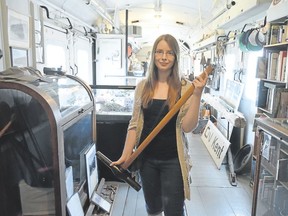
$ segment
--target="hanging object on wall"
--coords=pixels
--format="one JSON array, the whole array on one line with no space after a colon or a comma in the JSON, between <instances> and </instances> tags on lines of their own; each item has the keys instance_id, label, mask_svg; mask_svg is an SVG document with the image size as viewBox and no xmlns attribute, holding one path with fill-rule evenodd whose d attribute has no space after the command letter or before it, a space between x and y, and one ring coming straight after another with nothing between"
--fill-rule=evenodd
<instances>
[{"instance_id":1,"label":"hanging object on wall","mask_svg":"<svg viewBox=\"0 0 288 216\"><path fill-rule=\"evenodd\" d=\"M1 49L0 50L0 60L3 56L3 53Z\"/></svg>"},{"instance_id":2,"label":"hanging object on wall","mask_svg":"<svg viewBox=\"0 0 288 216\"><path fill-rule=\"evenodd\" d=\"M256 41L257 36L258 37L257 35L259 31L258 29L252 29L250 32L249 36L248 37L246 46L249 51L258 51L262 49L263 47L263 46L260 42L259 45Z\"/></svg>"},{"instance_id":3,"label":"hanging object on wall","mask_svg":"<svg viewBox=\"0 0 288 216\"><path fill-rule=\"evenodd\" d=\"M218 60L223 58L224 56L225 48L225 44L228 40L228 36L219 36L217 37L216 48L216 53Z\"/></svg>"},{"instance_id":4,"label":"hanging object on wall","mask_svg":"<svg viewBox=\"0 0 288 216\"><path fill-rule=\"evenodd\" d=\"M204 53L202 53L200 63L202 66L206 65L207 61L206 63L206 59Z\"/></svg>"}]
</instances>

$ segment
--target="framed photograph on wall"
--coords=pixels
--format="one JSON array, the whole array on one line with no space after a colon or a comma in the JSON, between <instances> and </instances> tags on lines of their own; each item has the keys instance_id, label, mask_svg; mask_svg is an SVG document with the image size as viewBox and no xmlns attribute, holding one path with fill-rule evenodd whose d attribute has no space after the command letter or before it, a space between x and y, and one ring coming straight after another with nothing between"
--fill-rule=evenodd
<instances>
[{"instance_id":1,"label":"framed photograph on wall","mask_svg":"<svg viewBox=\"0 0 288 216\"><path fill-rule=\"evenodd\" d=\"M28 49L23 48L11 47L10 48L11 64L11 66L26 67L27 67L29 62L28 61Z\"/></svg>"},{"instance_id":2,"label":"framed photograph on wall","mask_svg":"<svg viewBox=\"0 0 288 216\"><path fill-rule=\"evenodd\" d=\"M91 198L93 193L96 188L98 181L98 172L96 156L96 148L94 143L87 151L85 154L86 170L87 181L88 189L88 194L90 200Z\"/></svg>"},{"instance_id":3,"label":"framed photograph on wall","mask_svg":"<svg viewBox=\"0 0 288 216\"><path fill-rule=\"evenodd\" d=\"M29 17L18 13L12 10L8 10L8 29L9 45L12 46L20 47L25 48L29 48Z\"/></svg>"}]
</instances>

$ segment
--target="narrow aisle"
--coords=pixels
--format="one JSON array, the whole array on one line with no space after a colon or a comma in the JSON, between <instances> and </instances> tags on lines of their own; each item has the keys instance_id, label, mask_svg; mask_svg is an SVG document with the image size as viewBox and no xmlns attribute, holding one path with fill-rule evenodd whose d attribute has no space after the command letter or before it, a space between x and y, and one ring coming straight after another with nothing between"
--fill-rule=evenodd
<instances>
[{"instance_id":1,"label":"narrow aisle","mask_svg":"<svg viewBox=\"0 0 288 216\"><path fill-rule=\"evenodd\" d=\"M205 146L201 140L200 134L190 134L188 136L188 137L193 164L191 175L192 180L191 191L191 200L186 202L186 208L189 216L250 216L252 207L252 187L249 186L250 180L250 174L242 175L237 175L237 186L232 186L229 181L229 171L228 166L224 165L221 166L220 171L216 166Z\"/></svg>"}]
</instances>

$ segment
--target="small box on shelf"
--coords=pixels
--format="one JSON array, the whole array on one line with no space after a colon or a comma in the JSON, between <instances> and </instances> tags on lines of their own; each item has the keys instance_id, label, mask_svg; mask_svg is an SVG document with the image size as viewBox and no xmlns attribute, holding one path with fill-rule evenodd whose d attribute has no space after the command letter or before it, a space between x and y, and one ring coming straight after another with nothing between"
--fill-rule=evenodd
<instances>
[{"instance_id":1,"label":"small box on shelf","mask_svg":"<svg viewBox=\"0 0 288 216\"><path fill-rule=\"evenodd\" d=\"M282 82L275 82L267 80L260 80L259 84L258 85L258 97L256 103L257 107L262 111L268 114L269 117L276 117L277 113L277 108L279 104L280 100L280 93L285 90L285 88L286 84Z\"/></svg>"}]
</instances>

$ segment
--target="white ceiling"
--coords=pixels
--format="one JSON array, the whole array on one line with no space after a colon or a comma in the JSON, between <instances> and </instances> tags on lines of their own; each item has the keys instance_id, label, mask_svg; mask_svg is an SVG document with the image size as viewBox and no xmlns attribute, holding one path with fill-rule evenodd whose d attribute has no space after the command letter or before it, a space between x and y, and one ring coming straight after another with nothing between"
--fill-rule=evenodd
<instances>
[{"instance_id":1,"label":"white ceiling","mask_svg":"<svg viewBox=\"0 0 288 216\"><path fill-rule=\"evenodd\" d=\"M203 28L220 13L227 8L227 5L231 4L231 0L47 0L47 1L68 12L92 26L99 26L99 15L94 11L89 3L96 2L100 7L103 14L108 16L108 19L114 23L117 28L120 28L126 24L126 18L128 18L128 25L137 25L142 27L142 37L134 39L140 44L149 44L158 36L163 33L169 33L182 40L189 41L193 36L198 35ZM126 17L126 12L128 12L128 17Z\"/></svg>"},{"instance_id":2,"label":"white ceiling","mask_svg":"<svg viewBox=\"0 0 288 216\"><path fill-rule=\"evenodd\" d=\"M226 0L161 0L131 0L127 1L123 0L119 0L115 6L119 11L121 23L125 24L126 10L128 10L128 25L140 25L142 28L142 33L143 37L140 40L145 43L155 39L154 38L163 33L170 33L181 39L186 40L193 35L195 31L197 31L207 24L208 21L212 19L215 14L220 11L225 5ZM117 2L111 0L109 2Z\"/></svg>"}]
</instances>

